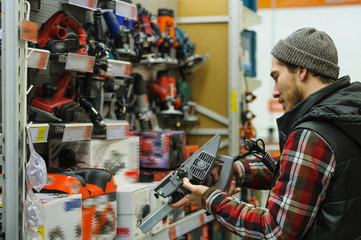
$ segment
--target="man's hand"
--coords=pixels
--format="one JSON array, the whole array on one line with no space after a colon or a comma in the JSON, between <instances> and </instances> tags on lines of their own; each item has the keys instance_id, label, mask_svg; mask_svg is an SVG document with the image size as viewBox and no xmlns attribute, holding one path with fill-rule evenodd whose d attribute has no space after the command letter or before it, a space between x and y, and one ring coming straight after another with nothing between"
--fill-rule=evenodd
<instances>
[{"instance_id":1,"label":"man's hand","mask_svg":"<svg viewBox=\"0 0 361 240\"><path fill-rule=\"evenodd\" d=\"M175 208L183 206L183 205L188 203L194 206L202 208L201 199L204 193L209 187L207 187L203 185L195 185L191 184L188 178L183 178L183 186L187 189L191 191L191 194L187 194L187 195L177 202L173 204L168 204L172 207Z\"/></svg>"},{"instance_id":2,"label":"man's hand","mask_svg":"<svg viewBox=\"0 0 361 240\"><path fill-rule=\"evenodd\" d=\"M225 192L229 195L232 195L237 193L241 191L242 190L238 187L236 187L236 183L234 174L232 172L228 183L225 190L223 191ZM223 165L221 164L216 164L214 168L212 169L211 174L213 180L213 184L217 182L219 179L219 172L220 172Z\"/></svg>"}]
</instances>

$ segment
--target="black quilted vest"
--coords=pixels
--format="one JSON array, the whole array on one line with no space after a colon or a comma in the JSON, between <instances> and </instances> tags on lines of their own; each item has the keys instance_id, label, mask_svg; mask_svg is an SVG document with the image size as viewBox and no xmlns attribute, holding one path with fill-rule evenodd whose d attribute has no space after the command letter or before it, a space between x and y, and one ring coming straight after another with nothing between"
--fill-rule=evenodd
<instances>
[{"instance_id":1,"label":"black quilted vest","mask_svg":"<svg viewBox=\"0 0 361 240\"><path fill-rule=\"evenodd\" d=\"M314 93L305 99L277 120L279 130L280 146L281 152L286 141L291 132L297 129L308 129L314 131L326 141L330 146L336 158L336 166L335 173L326 192L326 196L321 204L314 221L311 226L302 239L322 239L329 240L334 239L341 240L361 239L361 82L350 84L349 77L343 77L334 83Z\"/></svg>"}]
</instances>

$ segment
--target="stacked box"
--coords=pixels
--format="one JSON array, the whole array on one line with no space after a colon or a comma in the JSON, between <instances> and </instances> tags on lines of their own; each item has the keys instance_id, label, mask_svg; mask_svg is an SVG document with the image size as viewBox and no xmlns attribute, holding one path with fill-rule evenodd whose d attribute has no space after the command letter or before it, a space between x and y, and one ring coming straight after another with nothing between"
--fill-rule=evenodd
<instances>
[{"instance_id":1,"label":"stacked box","mask_svg":"<svg viewBox=\"0 0 361 240\"><path fill-rule=\"evenodd\" d=\"M87 141L67 142L63 142L62 139L49 139L49 153L48 168L56 172L65 170L68 168L75 168L88 167L91 161L90 156L90 141L86 140Z\"/></svg>"},{"instance_id":2,"label":"stacked box","mask_svg":"<svg viewBox=\"0 0 361 240\"><path fill-rule=\"evenodd\" d=\"M104 168L111 171L117 185L135 182L139 179L139 136L133 136L125 139L109 140L97 140L73 142L62 142L61 139L51 139L49 142L49 160L48 165L50 169L55 169L58 173L69 168L82 168L91 167Z\"/></svg>"},{"instance_id":3,"label":"stacked box","mask_svg":"<svg viewBox=\"0 0 361 240\"><path fill-rule=\"evenodd\" d=\"M159 184L158 180L154 182L144 183L134 183L121 186L119 187L122 188L135 188L135 189L144 187L148 188L149 194L149 204L150 208L149 209L150 213L152 213L156 211L162 207L162 206L168 202L168 198L164 198L160 197L156 198L154 195L154 190ZM168 227L169 225L169 220L170 216L166 216L165 218L153 227L150 231L151 234L155 234Z\"/></svg>"},{"instance_id":4,"label":"stacked box","mask_svg":"<svg viewBox=\"0 0 361 240\"><path fill-rule=\"evenodd\" d=\"M80 194L73 195L61 194L35 194L42 202L44 207L45 217L45 225L37 230L42 236L44 240L59 239L82 239L82 199Z\"/></svg>"},{"instance_id":5,"label":"stacked box","mask_svg":"<svg viewBox=\"0 0 361 240\"><path fill-rule=\"evenodd\" d=\"M184 163L185 149L185 133L182 131L149 131L145 132L138 132L134 133L140 137L140 168L161 169L173 169L180 166L183 161Z\"/></svg>"},{"instance_id":6,"label":"stacked box","mask_svg":"<svg viewBox=\"0 0 361 240\"><path fill-rule=\"evenodd\" d=\"M139 136L134 136L125 139L111 140L91 140L91 162L92 166L105 168L110 170L113 174L116 184L119 185L138 181L139 175Z\"/></svg>"},{"instance_id":7,"label":"stacked box","mask_svg":"<svg viewBox=\"0 0 361 240\"><path fill-rule=\"evenodd\" d=\"M116 192L117 208L117 230L116 239L129 240L135 240L144 239L150 234L144 234L138 226L140 225L143 218L150 212L149 187L145 186L124 186L119 186Z\"/></svg>"},{"instance_id":8,"label":"stacked box","mask_svg":"<svg viewBox=\"0 0 361 240\"><path fill-rule=\"evenodd\" d=\"M83 199L82 219L83 227L82 232L83 240L104 239L114 239L116 235L117 215L117 206L115 198L115 192L110 193L89 198Z\"/></svg>"}]
</instances>

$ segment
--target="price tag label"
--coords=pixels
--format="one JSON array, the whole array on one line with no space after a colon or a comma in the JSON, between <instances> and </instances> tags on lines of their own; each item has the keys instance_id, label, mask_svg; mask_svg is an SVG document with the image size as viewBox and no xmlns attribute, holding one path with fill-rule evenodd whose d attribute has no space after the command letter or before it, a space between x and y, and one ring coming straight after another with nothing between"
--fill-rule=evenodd
<instances>
[{"instance_id":1,"label":"price tag label","mask_svg":"<svg viewBox=\"0 0 361 240\"><path fill-rule=\"evenodd\" d=\"M49 126L37 126L32 125L30 128L32 138L32 142L34 143L47 142L48 133L49 129Z\"/></svg>"},{"instance_id":2,"label":"price tag label","mask_svg":"<svg viewBox=\"0 0 361 240\"><path fill-rule=\"evenodd\" d=\"M172 226L171 228L170 226L169 232L169 236L171 240L173 240L177 238L179 234L178 233L179 231L177 226Z\"/></svg>"},{"instance_id":3,"label":"price tag label","mask_svg":"<svg viewBox=\"0 0 361 240\"><path fill-rule=\"evenodd\" d=\"M69 0L69 2L67 3L74 5L85 8L94 10L95 8L96 10L97 4L97 0Z\"/></svg>"},{"instance_id":4,"label":"price tag label","mask_svg":"<svg viewBox=\"0 0 361 240\"><path fill-rule=\"evenodd\" d=\"M47 67L48 62L50 54L50 52L46 50L32 48L28 48L28 56L27 63L29 68L46 69Z\"/></svg>"},{"instance_id":5,"label":"price tag label","mask_svg":"<svg viewBox=\"0 0 361 240\"><path fill-rule=\"evenodd\" d=\"M93 56L84 55L80 54L72 53L68 53L65 69L70 70L82 72L93 72L94 63L95 61L95 57Z\"/></svg>"},{"instance_id":6,"label":"price tag label","mask_svg":"<svg viewBox=\"0 0 361 240\"><path fill-rule=\"evenodd\" d=\"M121 61L113 60L108 60L108 67L106 75L115 76L128 77L130 74L131 70L131 66L130 62Z\"/></svg>"},{"instance_id":7,"label":"price tag label","mask_svg":"<svg viewBox=\"0 0 361 240\"><path fill-rule=\"evenodd\" d=\"M91 135L93 126L92 124L88 125L67 125L66 123L65 127L62 140L64 142L75 141L86 140L90 140Z\"/></svg>"},{"instance_id":8,"label":"price tag label","mask_svg":"<svg viewBox=\"0 0 361 240\"><path fill-rule=\"evenodd\" d=\"M22 22L21 30L20 31L20 38L31 42L37 42L38 33L39 25L36 23L28 21L24 19Z\"/></svg>"},{"instance_id":9,"label":"price tag label","mask_svg":"<svg viewBox=\"0 0 361 240\"><path fill-rule=\"evenodd\" d=\"M116 15L117 15L128 18L135 20L137 20L137 9L136 5L120 1L116 1Z\"/></svg>"},{"instance_id":10,"label":"price tag label","mask_svg":"<svg viewBox=\"0 0 361 240\"><path fill-rule=\"evenodd\" d=\"M128 122L127 124L123 123L124 124L107 124L106 133L107 139L117 139L128 138L129 136L130 130Z\"/></svg>"},{"instance_id":11,"label":"price tag label","mask_svg":"<svg viewBox=\"0 0 361 240\"><path fill-rule=\"evenodd\" d=\"M200 225L206 224L205 223L205 216L204 215L206 214L202 213L199 215L199 219Z\"/></svg>"}]
</instances>

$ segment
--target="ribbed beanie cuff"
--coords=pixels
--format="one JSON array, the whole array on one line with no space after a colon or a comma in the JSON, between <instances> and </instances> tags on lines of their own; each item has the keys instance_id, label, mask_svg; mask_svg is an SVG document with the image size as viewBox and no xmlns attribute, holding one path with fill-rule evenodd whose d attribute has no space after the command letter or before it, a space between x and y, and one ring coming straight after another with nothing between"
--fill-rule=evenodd
<instances>
[{"instance_id":1,"label":"ribbed beanie cuff","mask_svg":"<svg viewBox=\"0 0 361 240\"><path fill-rule=\"evenodd\" d=\"M336 80L339 76L339 72L337 50L331 38L325 33L312 28L305 28L296 31L287 38L278 42L272 50L271 54L275 57L284 62L305 68L320 75L328 77Z\"/></svg>"}]
</instances>

